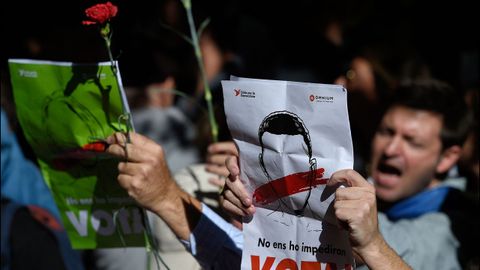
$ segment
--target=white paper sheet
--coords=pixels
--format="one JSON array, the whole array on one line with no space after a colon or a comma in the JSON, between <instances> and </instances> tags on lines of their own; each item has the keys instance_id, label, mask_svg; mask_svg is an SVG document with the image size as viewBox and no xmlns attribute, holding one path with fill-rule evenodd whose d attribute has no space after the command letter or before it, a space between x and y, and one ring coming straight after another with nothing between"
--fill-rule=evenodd
<instances>
[{"instance_id":1,"label":"white paper sheet","mask_svg":"<svg viewBox=\"0 0 480 270\"><path fill-rule=\"evenodd\" d=\"M240 153L240 177L245 184L257 209L252 220L244 221L244 247L242 259L242 269L325 269L330 266L334 269L351 269L354 264L347 232L338 228L332 207L335 188L326 188L325 183L333 172L353 167L353 151L347 110L346 91L342 86L333 85L241 78L232 76L229 81L222 81L225 111L229 128Z\"/></svg>"}]
</instances>

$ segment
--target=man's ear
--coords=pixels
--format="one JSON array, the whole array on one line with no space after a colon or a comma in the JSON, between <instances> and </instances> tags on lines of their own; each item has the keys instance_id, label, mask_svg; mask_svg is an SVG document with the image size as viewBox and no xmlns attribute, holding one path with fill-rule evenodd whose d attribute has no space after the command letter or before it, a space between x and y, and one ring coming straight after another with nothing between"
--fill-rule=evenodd
<instances>
[{"instance_id":1,"label":"man's ear","mask_svg":"<svg viewBox=\"0 0 480 270\"><path fill-rule=\"evenodd\" d=\"M439 174L443 174L445 173L456 164L460 157L462 152L462 150L460 146L454 145L444 150L436 167L436 173Z\"/></svg>"}]
</instances>

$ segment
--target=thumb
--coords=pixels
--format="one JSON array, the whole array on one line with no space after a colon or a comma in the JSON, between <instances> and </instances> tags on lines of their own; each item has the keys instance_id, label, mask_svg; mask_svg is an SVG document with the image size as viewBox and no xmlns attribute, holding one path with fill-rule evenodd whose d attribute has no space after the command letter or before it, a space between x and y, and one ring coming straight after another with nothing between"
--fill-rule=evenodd
<instances>
[{"instance_id":1,"label":"thumb","mask_svg":"<svg viewBox=\"0 0 480 270\"><path fill-rule=\"evenodd\" d=\"M236 156L231 156L226 159L225 164L230 174L229 177L232 181L236 181L235 180L240 173L240 170L238 164L238 160Z\"/></svg>"},{"instance_id":2,"label":"thumb","mask_svg":"<svg viewBox=\"0 0 480 270\"><path fill-rule=\"evenodd\" d=\"M371 184L363 177L357 172L355 170L349 169L344 169L346 170L341 170L334 173L332 175L328 181L327 180L327 185L329 186L333 186L337 184L341 184L345 185L349 187L371 187Z\"/></svg>"}]
</instances>

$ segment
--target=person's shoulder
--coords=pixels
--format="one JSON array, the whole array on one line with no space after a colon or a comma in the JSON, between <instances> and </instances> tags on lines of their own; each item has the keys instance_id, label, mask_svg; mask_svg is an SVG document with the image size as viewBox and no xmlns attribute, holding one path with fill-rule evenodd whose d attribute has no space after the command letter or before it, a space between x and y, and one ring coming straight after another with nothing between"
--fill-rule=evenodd
<instances>
[{"instance_id":1,"label":"person's shoulder","mask_svg":"<svg viewBox=\"0 0 480 270\"><path fill-rule=\"evenodd\" d=\"M456 253L458 245L451 230L449 218L445 213L439 212L431 212L412 218L406 218L393 221L388 219L385 214L379 212L379 228L386 242L414 269L459 269Z\"/></svg>"}]
</instances>

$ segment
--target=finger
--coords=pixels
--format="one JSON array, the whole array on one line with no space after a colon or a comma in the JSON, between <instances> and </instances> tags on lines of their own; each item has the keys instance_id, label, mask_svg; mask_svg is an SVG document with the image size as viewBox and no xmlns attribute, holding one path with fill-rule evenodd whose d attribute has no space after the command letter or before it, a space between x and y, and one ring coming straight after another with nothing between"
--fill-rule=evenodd
<instances>
[{"instance_id":1,"label":"finger","mask_svg":"<svg viewBox=\"0 0 480 270\"><path fill-rule=\"evenodd\" d=\"M122 132L116 132L110 136L106 139L109 144L116 144L125 145L126 143L130 143L139 146L145 146L145 148L147 148L152 145L156 145L156 143L152 140L140 134L133 132L129 132L128 135Z\"/></svg>"},{"instance_id":2,"label":"finger","mask_svg":"<svg viewBox=\"0 0 480 270\"><path fill-rule=\"evenodd\" d=\"M243 181L237 180L239 181L231 182L228 178L225 182L225 185L229 188L227 189L233 193L242 203L244 207L250 207L252 204L252 200L245 189L245 187L242 182Z\"/></svg>"},{"instance_id":3,"label":"finger","mask_svg":"<svg viewBox=\"0 0 480 270\"><path fill-rule=\"evenodd\" d=\"M125 134L120 132L116 132L106 138L106 142L110 145L109 146L106 150L106 152L120 158L125 159L126 159L127 155L127 152L125 148L127 139Z\"/></svg>"},{"instance_id":4,"label":"finger","mask_svg":"<svg viewBox=\"0 0 480 270\"><path fill-rule=\"evenodd\" d=\"M137 146L130 144L123 145L121 144L111 144L106 150L106 152L117 157L128 160L130 162L139 162L143 161L146 157L147 155L145 154L147 150L143 149L139 149Z\"/></svg>"},{"instance_id":5,"label":"finger","mask_svg":"<svg viewBox=\"0 0 480 270\"><path fill-rule=\"evenodd\" d=\"M246 209L250 206L245 206L241 201L239 197L230 190L229 189L225 187L223 191L221 196L222 196L224 200L226 200L230 202L234 205L241 209L244 209L246 212Z\"/></svg>"},{"instance_id":6,"label":"finger","mask_svg":"<svg viewBox=\"0 0 480 270\"><path fill-rule=\"evenodd\" d=\"M107 143L112 144L119 144L123 143L124 144L126 140L126 137L124 133L120 132L115 132L109 136L105 139Z\"/></svg>"},{"instance_id":7,"label":"finger","mask_svg":"<svg viewBox=\"0 0 480 270\"><path fill-rule=\"evenodd\" d=\"M349 208L345 207L343 208L335 209L335 215L339 221L347 223L349 228L356 228L362 231L367 232L371 228L375 228L378 226L375 217L371 216L370 211L360 211L356 208Z\"/></svg>"},{"instance_id":8,"label":"finger","mask_svg":"<svg viewBox=\"0 0 480 270\"><path fill-rule=\"evenodd\" d=\"M205 169L206 171L220 176L226 177L230 174L229 173L228 169L224 166L220 166L208 164L205 167Z\"/></svg>"},{"instance_id":9,"label":"finger","mask_svg":"<svg viewBox=\"0 0 480 270\"><path fill-rule=\"evenodd\" d=\"M159 145L154 141L152 140L147 137L140 134L133 132L131 132L129 133L130 137L130 143L131 143L138 146L142 146L147 149L152 146L154 146Z\"/></svg>"},{"instance_id":10,"label":"finger","mask_svg":"<svg viewBox=\"0 0 480 270\"><path fill-rule=\"evenodd\" d=\"M350 222L356 220L357 222L364 221L370 222L375 220L377 215L376 210L376 206L374 201L362 200L351 200L347 201L336 201L334 204L335 214L338 219L344 221L348 221Z\"/></svg>"},{"instance_id":11,"label":"finger","mask_svg":"<svg viewBox=\"0 0 480 270\"><path fill-rule=\"evenodd\" d=\"M117 180L120 186L124 189L128 191L131 186L131 184L133 180L133 176L124 174L119 174L117 178Z\"/></svg>"},{"instance_id":12,"label":"finger","mask_svg":"<svg viewBox=\"0 0 480 270\"><path fill-rule=\"evenodd\" d=\"M348 188L340 188L335 191L335 198L337 201L344 200L358 200L373 197L376 195L369 189L364 188L360 187L350 187Z\"/></svg>"},{"instance_id":13,"label":"finger","mask_svg":"<svg viewBox=\"0 0 480 270\"><path fill-rule=\"evenodd\" d=\"M231 180L227 178L225 182L226 190L231 191L231 193L239 199L243 205L243 206L248 207L252 205L252 201L245 188L243 183L239 179L234 182L230 181Z\"/></svg>"},{"instance_id":14,"label":"finger","mask_svg":"<svg viewBox=\"0 0 480 270\"><path fill-rule=\"evenodd\" d=\"M150 144L148 143L144 145L142 144L128 143L125 147L126 148L128 161L133 162L155 162L155 158L159 158L163 159L164 155L163 150L161 146L157 144Z\"/></svg>"},{"instance_id":15,"label":"finger","mask_svg":"<svg viewBox=\"0 0 480 270\"><path fill-rule=\"evenodd\" d=\"M106 142L110 144L125 144L125 143L127 140L126 136L124 133L120 132L116 132L106 138Z\"/></svg>"},{"instance_id":16,"label":"finger","mask_svg":"<svg viewBox=\"0 0 480 270\"><path fill-rule=\"evenodd\" d=\"M124 147L120 145L115 143L116 144L110 144L105 151L107 153L119 158L125 159L126 158L126 154L125 149Z\"/></svg>"},{"instance_id":17,"label":"finger","mask_svg":"<svg viewBox=\"0 0 480 270\"><path fill-rule=\"evenodd\" d=\"M343 201L335 201L334 206L335 209L355 209L360 210L360 208L364 207L363 205L367 203L361 200L345 200Z\"/></svg>"},{"instance_id":18,"label":"finger","mask_svg":"<svg viewBox=\"0 0 480 270\"><path fill-rule=\"evenodd\" d=\"M163 148L159 145L152 141L147 138L137 134L132 136L132 143L124 144L125 136L120 133L116 133L114 136L115 140L120 143L110 144L106 151L108 153L123 159L126 159L131 162L156 162L159 158L160 160L164 159L164 155Z\"/></svg>"},{"instance_id":19,"label":"finger","mask_svg":"<svg viewBox=\"0 0 480 270\"><path fill-rule=\"evenodd\" d=\"M210 155L207 157L207 161L208 163L223 166L225 166L225 162L227 158L231 156L231 154L213 154L215 155Z\"/></svg>"},{"instance_id":20,"label":"finger","mask_svg":"<svg viewBox=\"0 0 480 270\"><path fill-rule=\"evenodd\" d=\"M240 170L238 164L238 160L236 156L232 156L228 157L225 163L230 175L229 174L229 179L230 177L232 181L234 181L238 178Z\"/></svg>"},{"instance_id":21,"label":"finger","mask_svg":"<svg viewBox=\"0 0 480 270\"><path fill-rule=\"evenodd\" d=\"M219 142L211 144L208 148L208 153L211 154L221 153L225 153L238 156L238 151L235 144L231 141L228 141L224 142Z\"/></svg>"},{"instance_id":22,"label":"finger","mask_svg":"<svg viewBox=\"0 0 480 270\"><path fill-rule=\"evenodd\" d=\"M242 181L240 180L239 175L240 170L239 169L236 156L232 156L227 159L226 164L230 174L226 180L225 184L227 185L228 189L232 191L242 202L244 206L248 207L253 203Z\"/></svg>"},{"instance_id":23,"label":"finger","mask_svg":"<svg viewBox=\"0 0 480 270\"><path fill-rule=\"evenodd\" d=\"M140 175L145 175L146 173L146 169L144 165L140 163L126 162L120 162L118 165L118 169L120 174L131 175L129 176Z\"/></svg>"},{"instance_id":24,"label":"finger","mask_svg":"<svg viewBox=\"0 0 480 270\"><path fill-rule=\"evenodd\" d=\"M223 187L225 184L225 180L224 178L216 177L211 177L213 178L209 178L208 181L211 184L218 187Z\"/></svg>"},{"instance_id":25,"label":"finger","mask_svg":"<svg viewBox=\"0 0 480 270\"><path fill-rule=\"evenodd\" d=\"M359 173L355 171L350 169L345 169L347 170L341 170L334 173L332 175L329 180L328 179L327 185L332 186L336 184L345 184L350 187L358 187L373 188L373 185L372 185L365 180Z\"/></svg>"},{"instance_id":26,"label":"finger","mask_svg":"<svg viewBox=\"0 0 480 270\"><path fill-rule=\"evenodd\" d=\"M221 204L224 209L225 210L230 214L236 216L242 216L240 217L250 216L254 214L255 212L255 208L252 206L248 208L239 207L228 200L223 199Z\"/></svg>"},{"instance_id":27,"label":"finger","mask_svg":"<svg viewBox=\"0 0 480 270\"><path fill-rule=\"evenodd\" d=\"M335 209L335 215L339 221L340 220L342 222L346 222L347 224L351 224L350 223L357 214L357 210L356 209L348 208L338 208L340 209Z\"/></svg>"},{"instance_id":28,"label":"finger","mask_svg":"<svg viewBox=\"0 0 480 270\"><path fill-rule=\"evenodd\" d=\"M112 134L106 138L105 137L105 142L109 144L115 144L116 142L115 138L115 134L116 133Z\"/></svg>"}]
</instances>

